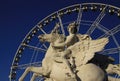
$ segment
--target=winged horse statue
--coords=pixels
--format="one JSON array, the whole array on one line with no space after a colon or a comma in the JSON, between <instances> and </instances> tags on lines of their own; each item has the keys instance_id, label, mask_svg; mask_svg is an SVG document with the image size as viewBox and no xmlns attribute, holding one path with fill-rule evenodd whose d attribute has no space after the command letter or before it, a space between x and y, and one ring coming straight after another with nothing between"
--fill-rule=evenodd
<instances>
[{"instance_id":1,"label":"winged horse statue","mask_svg":"<svg viewBox=\"0 0 120 81\"><path fill-rule=\"evenodd\" d=\"M56 41L64 42L65 37L62 34L54 33L53 32L49 34L38 35L40 36L38 37L40 40L41 41L49 42L50 44L48 49L42 62L42 66L40 67L36 67L32 66L28 67L19 79L19 81L24 81L25 76L30 72L33 72L33 77L32 75L31 81L34 81L37 76L41 76L44 77L44 81L108 81L106 74L100 67L93 63L89 63L90 60L94 57L95 53L100 51L104 49L105 46L108 42L109 41L108 38L104 38L93 40L87 35L83 35L79 34L77 36L79 40L79 41L72 45L67 48L66 49L68 51L65 51L65 49L66 48L56 48L53 46ZM70 68L66 66L69 66L62 60L66 59L70 64ZM66 58L62 58L61 55L65 53L67 53ZM110 72L111 71L110 69L112 68L108 68L105 70ZM72 69L74 76L71 74L70 69ZM112 77L109 81L113 79ZM113 67L112 65L109 67ZM116 81L118 81L117 79Z\"/></svg>"}]
</instances>

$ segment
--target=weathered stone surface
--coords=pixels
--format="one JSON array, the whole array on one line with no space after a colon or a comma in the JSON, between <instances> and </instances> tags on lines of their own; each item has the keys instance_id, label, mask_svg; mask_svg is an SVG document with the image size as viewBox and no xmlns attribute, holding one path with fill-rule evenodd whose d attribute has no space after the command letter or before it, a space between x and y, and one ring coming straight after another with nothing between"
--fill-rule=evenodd
<instances>
[{"instance_id":1,"label":"weathered stone surface","mask_svg":"<svg viewBox=\"0 0 120 81\"><path fill-rule=\"evenodd\" d=\"M73 22L68 25L68 30L69 34L70 35L65 37L64 35L58 33L58 23L56 26L52 31L50 34L40 35L38 38L41 40L39 41L49 42L50 44L50 45L46 53L45 57L42 62L42 67L28 67L20 78L19 81L23 81L28 72L30 72L30 71L34 73L32 79L31 77L31 81L34 81L35 77L39 76L43 76L45 79L45 81L106 81L107 78L105 72L103 71L105 71L109 74L115 73L120 74L120 68L117 66L109 63L112 63L110 62L106 62L106 66L103 66L102 64L105 60L109 61L110 59L104 56L98 55L96 57L95 53L101 51L109 41L108 38L104 38L93 40L90 36L86 35L77 34L77 29L75 24L77 23ZM96 59L99 59L97 63L95 63ZM109 81L114 78L111 78L110 76ZM99 58L99 57L105 57L100 59Z\"/></svg>"}]
</instances>

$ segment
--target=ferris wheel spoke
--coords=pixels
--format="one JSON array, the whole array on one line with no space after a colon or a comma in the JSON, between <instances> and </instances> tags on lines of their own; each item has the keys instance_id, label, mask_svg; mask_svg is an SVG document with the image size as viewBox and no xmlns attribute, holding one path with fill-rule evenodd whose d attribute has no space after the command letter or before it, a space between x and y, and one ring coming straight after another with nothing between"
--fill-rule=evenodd
<instances>
[{"instance_id":1,"label":"ferris wheel spoke","mask_svg":"<svg viewBox=\"0 0 120 81\"><path fill-rule=\"evenodd\" d=\"M91 26L90 25L92 24L87 23L89 24L85 23L82 23L81 21L81 25Z\"/></svg>"},{"instance_id":2,"label":"ferris wheel spoke","mask_svg":"<svg viewBox=\"0 0 120 81\"><path fill-rule=\"evenodd\" d=\"M25 46L29 48L34 50L46 52L48 50L40 48L30 45L24 44L22 45Z\"/></svg>"},{"instance_id":3,"label":"ferris wheel spoke","mask_svg":"<svg viewBox=\"0 0 120 81\"><path fill-rule=\"evenodd\" d=\"M59 12L57 12L57 15L59 22L61 29L62 32L65 37L65 33L63 25L62 20L59 14Z\"/></svg>"},{"instance_id":4,"label":"ferris wheel spoke","mask_svg":"<svg viewBox=\"0 0 120 81\"><path fill-rule=\"evenodd\" d=\"M93 21L83 20L81 20L80 24L85 25L89 25L90 27L91 23L93 23ZM70 21L62 24L66 25L69 24L75 21ZM76 20L76 22L77 22L77 21Z\"/></svg>"},{"instance_id":5,"label":"ferris wheel spoke","mask_svg":"<svg viewBox=\"0 0 120 81\"><path fill-rule=\"evenodd\" d=\"M95 29L95 27L96 29L98 25L105 15L105 11L107 6L104 7L104 8L95 20L92 24L91 26L86 33L86 34L91 35L92 33Z\"/></svg>"},{"instance_id":6,"label":"ferris wheel spoke","mask_svg":"<svg viewBox=\"0 0 120 81\"><path fill-rule=\"evenodd\" d=\"M40 27L39 28L44 34L48 34Z\"/></svg>"},{"instance_id":7,"label":"ferris wheel spoke","mask_svg":"<svg viewBox=\"0 0 120 81\"><path fill-rule=\"evenodd\" d=\"M33 81L44 81L44 78L41 76L40 76L36 77L37 78Z\"/></svg>"},{"instance_id":8,"label":"ferris wheel spoke","mask_svg":"<svg viewBox=\"0 0 120 81\"><path fill-rule=\"evenodd\" d=\"M98 52L98 54L109 55L107 54L112 54L119 53L120 49L120 47L116 48L114 48L106 49L102 51Z\"/></svg>"},{"instance_id":9,"label":"ferris wheel spoke","mask_svg":"<svg viewBox=\"0 0 120 81\"><path fill-rule=\"evenodd\" d=\"M40 62L36 62L32 63L24 64L16 66L12 66L12 68L22 69L26 69L27 67L34 66L38 67L39 65L39 68L42 64L41 60Z\"/></svg>"},{"instance_id":10,"label":"ferris wheel spoke","mask_svg":"<svg viewBox=\"0 0 120 81\"><path fill-rule=\"evenodd\" d=\"M77 28L78 26L78 31L79 29L82 17L82 13L83 11L81 7L81 4L79 10L79 11L76 23L78 24Z\"/></svg>"},{"instance_id":11,"label":"ferris wheel spoke","mask_svg":"<svg viewBox=\"0 0 120 81\"><path fill-rule=\"evenodd\" d=\"M118 48L119 46L119 45L114 35L112 35L112 37L114 41L117 46Z\"/></svg>"},{"instance_id":12,"label":"ferris wheel spoke","mask_svg":"<svg viewBox=\"0 0 120 81\"><path fill-rule=\"evenodd\" d=\"M108 29L102 25L100 24L98 24L98 29L106 33L110 30Z\"/></svg>"},{"instance_id":13,"label":"ferris wheel spoke","mask_svg":"<svg viewBox=\"0 0 120 81\"><path fill-rule=\"evenodd\" d=\"M110 36L115 34L120 31L120 24L115 27L112 27L114 28L108 31L103 35L98 38L109 37L110 37Z\"/></svg>"},{"instance_id":14,"label":"ferris wheel spoke","mask_svg":"<svg viewBox=\"0 0 120 81\"><path fill-rule=\"evenodd\" d=\"M42 44L45 49L49 49L48 48L44 43Z\"/></svg>"},{"instance_id":15,"label":"ferris wheel spoke","mask_svg":"<svg viewBox=\"0 0 120 81\"><path fill-rule=\"evenodd\" d=\"M82 22L89 23L93 23L94 21L85 20L81 20Z\"/></svg>"},{"instance_id":16,"label":"ferris wheel spoke","mask_svg":"<svg viewBox=\"0 0 120 81\"><path fill-rule=\"evenodd\" d=\"M91 26L91 25L93 21L91 21L81 20L80 24L82 25Z\"/></svg>"}]
</instances>

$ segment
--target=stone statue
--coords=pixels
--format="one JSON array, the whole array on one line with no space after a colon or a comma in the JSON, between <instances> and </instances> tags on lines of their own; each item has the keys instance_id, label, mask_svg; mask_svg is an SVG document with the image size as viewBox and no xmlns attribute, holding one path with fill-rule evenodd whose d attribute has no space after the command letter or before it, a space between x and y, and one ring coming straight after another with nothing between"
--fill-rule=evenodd
<instances>
[{"instance_id":1,"label":"stone statue","mask_svg":"<svg viewBox=\"0 0 120 81\"><path fill-rule=\"evenodd\" d=\"M69 34L66 38L63 34L58 33L58 30L59 26L57 23L56 25L52 32L49 34L44 34L39 36L40 41L49 42L50 44L48 49L42 62L42 67L33 67L35 66L28 67L20 78L19 81L24 81L25 76L30 72L30 71L34 73L31 79L31 81L35 81L33 80L38 76L42 76L44 77L44 81L108 81L108 80L110 81L114 79L115 78L110 77L110 78L106 76L106 72L110 74L115 73L120 74L120 69L118 66L108 63L107 62L107 66L104 68L103 68L100 66L97 65L102 63L98 62L99 63L93 63L96 62L92 59L94 58L96 54L94 53L101 51L108 42L109 41L108 38L103 38L95 40L92 40L91 36L78 34L77 33L76 23L75 22L68 24L68 30Z\"/></svg>"}]
</instances>

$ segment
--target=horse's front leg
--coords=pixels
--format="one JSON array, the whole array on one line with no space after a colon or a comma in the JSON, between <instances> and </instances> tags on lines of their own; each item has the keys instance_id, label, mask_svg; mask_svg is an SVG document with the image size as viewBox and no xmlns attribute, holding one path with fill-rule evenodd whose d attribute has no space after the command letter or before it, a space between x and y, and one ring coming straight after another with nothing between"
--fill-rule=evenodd
<instances>
[{"instance_id":1,"label":"horse's front leg","mask_svg":"<svg viewBox=\"0 0 120 81\"><path fill-rule=\"evenodd\" d=\"M28 67L19 79L19 81L24 81L25 76L29 73L32 67Z\"/></svg>"},{"instance_id":2,"label":"horse's front leg","mask_svg":"<svg viewBox=\"0 0 120 81\"><path fill-rule=\"evenodd\" d=\"M36 77L41 76L39 74L35 73L34 73L30 81L34 81ZM48 78L44 77L44 81L53 81L53 79L52 78ZM54 79L54 81L55 81L55 80Z\"/></svg>"},{"instance_id":3,"label":"horse's front leg","mask_svg":"<svg viewBox=\"0 0 120 81\"><path fill-rule=\"evenodd\" d=\"M35 73L33 73L33 75L30 81L34 81L37 76L38 78L39 74Z\"/></svg>"},{"instance_id":4,"label":"horse's front leg","mask_svg":"<svg viewBox=\"0 0 120 81\"><path fill-rule=\"evenodd\" d=\"M43 73L43 68L41 67L28 67L19 79L19 81L24 81L25 76L30 72L36 73L42 75Z\"/></svg>"}]
</instances>

